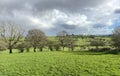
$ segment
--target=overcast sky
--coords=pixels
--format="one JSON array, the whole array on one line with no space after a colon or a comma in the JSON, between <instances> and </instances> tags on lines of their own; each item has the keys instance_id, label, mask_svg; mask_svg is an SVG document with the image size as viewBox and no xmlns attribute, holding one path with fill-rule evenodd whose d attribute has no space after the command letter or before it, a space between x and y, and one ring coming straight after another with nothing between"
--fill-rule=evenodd
<instances>
[{"instance_id":1,"label":"overcast sky","mask_svg":"<svg viewBox=\"0 0 120 76\"><path fill-rule=\"evenodd\" d=\"M110 34L114 28L115 27L120 25L120 1L118 0L0 0L0 22L9 21L11 21L19 25L21 25L27 30L33 28L38 28L45 32L48 35L57 35L55 34L59 31L65 30L69 32L69 33L80 34Z\"/></svg>"}]
</instances>

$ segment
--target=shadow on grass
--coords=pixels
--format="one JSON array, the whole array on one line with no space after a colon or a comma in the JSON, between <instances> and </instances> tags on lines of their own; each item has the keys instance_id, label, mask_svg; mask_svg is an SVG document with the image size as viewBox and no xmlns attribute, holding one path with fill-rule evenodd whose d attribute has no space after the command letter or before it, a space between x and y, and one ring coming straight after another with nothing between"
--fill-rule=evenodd
<instances>
[{"instance_id":1,"label":"shadow on grass","mask_svg":"<svg viewBox=\"0 0 120 76\"><path fill-rule=\"evenodd\" d=\"M108 55L106 54L118 55L120 53L111 51L100 52L97 52L85 51L61 51L65 53L70 53L76 55Z\"/></svg>"}]
</instances>

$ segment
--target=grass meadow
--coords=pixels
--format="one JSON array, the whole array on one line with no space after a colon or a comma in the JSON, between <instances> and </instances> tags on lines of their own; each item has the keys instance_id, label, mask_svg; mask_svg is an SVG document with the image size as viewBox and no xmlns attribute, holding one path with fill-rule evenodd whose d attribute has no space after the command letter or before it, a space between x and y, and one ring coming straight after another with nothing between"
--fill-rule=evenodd
<instances>
[{"instance_id":1,"label":"grass meadow","mask_svg":"<svg viewBox=\"0 0 120 76\"><path fill-rule=\"evenodd\" d=\"M31 51L32 52L26 53L28 52L22 53L17 53L17 49L16 51L15 49L13 54L8 54L7 51L0 52L0 76L116 76L120 75L120 58L119 54L117 55L109 54L94 52L79 52L57 51L49 52L51 51L37 52L35 53Z\"/></svg>"}]
</instances>

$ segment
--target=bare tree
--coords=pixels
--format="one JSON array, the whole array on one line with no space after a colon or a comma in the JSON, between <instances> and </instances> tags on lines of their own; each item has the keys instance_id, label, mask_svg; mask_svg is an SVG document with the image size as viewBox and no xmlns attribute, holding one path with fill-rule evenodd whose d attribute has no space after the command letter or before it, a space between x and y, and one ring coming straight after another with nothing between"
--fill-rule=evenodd
<instances>
[{"instance_id":1,"label":"bare tree","mask_svg":"<svg viewBox=\"0 0 120 76\"><path fill-rule=\"evenodd\" d=\"M66 39L67 38L66 44L67 43L68 48L69 48L73 51L76 45L76 41L78 40L75 36L74 34L70 35L67 35Z\"/></svg>"},{"instance_id":2,"label":"bare tree","mask_svg":"<svg viewBox=\"0 0 120 76\"><path fill-rule=\"evenodd\" d=\"M23 36L24 32L23 28L22 27L15 24L11 22L6 22L8 23L4 23L0 25L0 31L1 39L6 43L7 43L9 51L9 53L12 53L12 50L14 46L18 43Z\"/></svg>"},{"instance_id":3,"label":"bare tree","mask_svg":"<svg viewBox=\"0 0 120 76\"><path fill-rule=\"evenodd\" d=\"M59 51L60 49L60 42L58 41L54 41L54 47L56 51Z\"/></svg>"},{"instance_id":4,"label":"bare tree","mask_svg":"<svg viewBox=\"0 0 120 76\"><path fill-rule=\"evenodd\" d=\"M64 52L65 45L66 47L67 45L66 40L67 42L67 37L68 33L65 31L61 31L57 33L57 38L60 43L61 47L62 46Z\"/></svg>"},{"instance_id":5,"label":"bare tree","mask_svg":"<svg viewBox=\"0 0 120 76\"><path fill-rule=\"evenodd\" d=\"M118 47L116 48L120 50L120 27L118 27L114 29L112 37L113 46Z\"/></svg>"},{"instance_id":6,"label":"bare tree","mask_svg":"<svg viewBox=\"0 0 120 76\"><path fill-rule=\"evenodd\" d=\"M46 37L44 33L45 32L43 32L39 29L30 29L28 32L27 37L26 35L26 40L29 41L29 42L32 46L34 48L34 52L36 52L36 48L38 47L42 47L44 44L42 43L45 43Z\"/></svg>"},{"instance_id":7,"label":"bare tree","mask_svg":"<svg viewBox=\"0 0 120 76\"><path fill-rule=\"evenodd\" d=\"M90 46L96 46L96 50L97 48L98 50L99 46L105 46L105 42L101 39L99 38L94 39L90 40Z\"/></svg>"}]
</instances>

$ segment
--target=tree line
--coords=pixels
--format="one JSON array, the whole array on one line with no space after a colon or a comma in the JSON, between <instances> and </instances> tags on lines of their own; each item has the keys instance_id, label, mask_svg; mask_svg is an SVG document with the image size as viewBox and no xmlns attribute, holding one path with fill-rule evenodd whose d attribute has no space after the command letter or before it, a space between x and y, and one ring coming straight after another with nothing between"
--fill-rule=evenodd
<instances>
[{"instance_id":1,"label":"tree line","mask_svg":"<svg viewBox=\"0 0 120 76\"><path fill-rule=\"evenodd\" d=\"M33 47L33 51L36 52L36 49L39 49L39 51L43 51L43 48L48 47L50 51L53 51L55 49L57 51L61 50L60 49L64 51L65 47L69 48L69 50L74 51L75 46L76 47L80 47L82 48L87 47L89 51L90 50L94 51L94 50L98 51L100 46L102 47L107 46L111 46L108 48L102 48L104 52L104 50L109 50L114 48L116 50L120 50L120 27L115 28L112 34L112 36L110 36L110 40L104 39L101 37L97 37L93 35L77 35L71 34L71 35L66 31L62 31L58 32L55 38L55 40L51 40L46 36L44 32L39 29L29 29L27 35L25 36L24 37L25 29L22 28L22 27L11 22L7 22L9 23L2 23L0 26L0 50L2 50L9 49L9 53L12 53L12 49L19 49L21 53L25 51L23 50L26 49L28 53L31 47L32 49ZM86 37L86 39L88 43L88 44L80 46L81 45L75 44L79 42L79 39L85 39ZM92 47L96 47L96 49L90 48Z\"/></svg>"}]
</instances>

